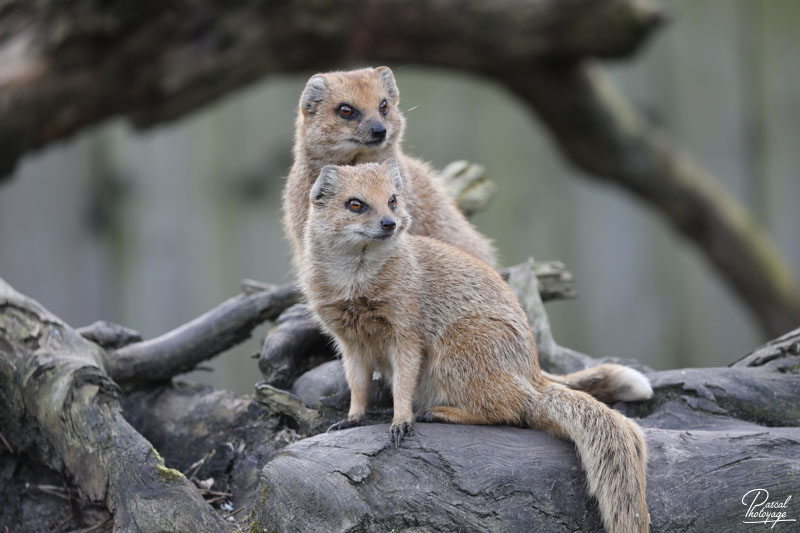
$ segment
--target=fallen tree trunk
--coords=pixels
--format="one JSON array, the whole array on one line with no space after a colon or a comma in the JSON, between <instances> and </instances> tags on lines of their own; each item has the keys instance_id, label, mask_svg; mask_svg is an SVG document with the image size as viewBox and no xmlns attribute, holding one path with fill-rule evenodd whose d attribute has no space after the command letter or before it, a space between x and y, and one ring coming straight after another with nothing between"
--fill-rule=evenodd
<instances>
[{"instance_id":1,"label":"fallen tree trunk","mask_svg":"<svg viewBox=\"0 0 800 533\"><path fill-rule=\"evenodd\" d=\"M586 482L572 444L540 432L515 428L416 424L415 433L396 450L388 439L389 425L363 427L306 439L287 447L263 469L255 519L259 529L293 532L371 531L536 531L541 533L582 531L603 532L596 506L586 494ZM771 429L717 432L644 429L649 449L648 496L652 532L696 531L710 533L742 530L746 507L740 502L747 491L758 488L769 491L772 499L782 501L800 488L792 473L800 472L800 429ZM789 508L800 518L800 505Z\"/></svg>"},{"instance_id":2,"label":"fallen tree trunk","mask_svg":"<svg viewBox=\"0 0 800 533\"><path fill-rule=\"evenodd\" d=\"M56 317L0 280L0 405L0 431L13 451L26 453L67 477L90 500L103 503L114 514L114 531L126 532L176 531L221 532L229 530L224 522L180 472L167 468L156 450L122 418L120 403L120 389L103 370L103 350L86 340Z\"/></svg>"},{"instance_id":3,"label":"fallen tree trunk","mask_svg":"<svg viewBox=\"0 0 800 533\"><path fill-rule=\"evenodd\" d=\"M128 522L134 515L141 530L164 528L175 531L223 530L226 526L202 500L201 493L214 500L241 529L310 530L338 531L356 525L366 530L398 529L436 531L535 528L539 531L600 531L599 516L585 492L585 480L570 444L527 429L420 424L400 449L389 448L388 423L392 406L378 388L364 428L318 436L332 422L344 417L348 395L338 360L313 368L290 383L294 394L261 383L250 398L206 387L143 381L130 382L123 400L125 421L120 416L119 390L104 372L104 360L111 356L32 302L3 284L0 315L0 393L7 408L0 412L0 430L10 449L0 443L0 481L13 490L0 497L0 525L38 531L54 523L107 527L109 515L91 501L105 505L120 531L135 530ZM735 531L743 519L742 496L749 489L766 489L774 500L798 492L800 420L797 404L800 379L800 330L795 330L726 368L648 372L656 392L652 401L614 406L641 421L649 442L648 498L654 531ZM128 329L95 326L86 331L112 347L136 338ZM800 514L800 509L790 505L787 517ZM164 454L165 464L160 462L153 446Z\"/></svg>"}]
</instances>

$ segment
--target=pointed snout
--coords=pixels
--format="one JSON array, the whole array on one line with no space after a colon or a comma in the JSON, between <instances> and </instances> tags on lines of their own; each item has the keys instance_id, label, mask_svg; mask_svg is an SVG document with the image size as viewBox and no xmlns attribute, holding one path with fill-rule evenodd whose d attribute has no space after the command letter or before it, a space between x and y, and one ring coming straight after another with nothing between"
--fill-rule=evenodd
<instances>
[{"instance_id":1,"label":"pointed snout","mask_svg":"<svg viewBox=\"0 0 800 533\"><path fill-rule=\"evenodd\" d=\"M367 118L358 127L360 137L363 142L369 145L379 145L383 143L387 137L388 132L383 122L377 118Z\"/></svg>"},{"instance_id":2,"label":"pointed snout","mask_svg":"<svg viewBox=\"0 0 800 533\"><path fill-rule=\"evenodd\" d=\"M387 131L384 125L380 123L375 123L370 126L369 132L372 141L378 141L383 140L386 136Z\"/></svg>"},{"instance_id":3,"label":"pointed snout","mask_svg":"<svg viewBox=\"0 0 800 533\"><path fill-rule=\"evenodd\" d=\"M382 230L387 232L395 230L396 226L396 222L393 218L386 216L388 217L383 217L380 221L380 226Z\"/></svg>"}]
</instances>

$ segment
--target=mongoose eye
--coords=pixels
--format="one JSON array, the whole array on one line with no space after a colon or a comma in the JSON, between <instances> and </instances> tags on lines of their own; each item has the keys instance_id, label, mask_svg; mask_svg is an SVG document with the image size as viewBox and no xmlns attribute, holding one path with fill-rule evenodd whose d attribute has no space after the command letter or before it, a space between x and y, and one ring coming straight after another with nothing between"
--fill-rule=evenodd
<instances>
[{"instance_id":1,"label":"mongoose eye","mask_svg":"<svg viewBox=\"0 0 800 533\"><path fill-rule=\"evenodd\" d=\"M357 112L349 105L344 104L339 106L338 110L338 114L343 118L354 118Z\"/></svg>"},{"instance_id":2,"label":"mongoose eye","mask_svg":"<svg viewBox=\"0 0 800 533\"><path fill-rule=\"evenodd\" d=\"M388 204L391 209L395 209L397 205L397 201L395 196L393 195L390 199L388 203Z\"/></svg>"},{"instance_id":3,"label":"mongoose eye","mask_svg":"<svg viewBox=\"0 0 800 533\"><path fill-rule=\"evenodd\" d=\"M388 111L388 104L386 100L384 98L381 103L379 109L380 112L384 115L386 115Z\"/></svg>"},{"instance_id":4,"label":"mongoose eye","mask_svg":"<svg viewBox=\"0 0 800 533\"><path fill-rule=\"evenodd\" d=\"M361 201L357 199L349 199L346 205L349 210L353 212L360 213L366 210L366 205Z\"/></svg>"}]
</instances>

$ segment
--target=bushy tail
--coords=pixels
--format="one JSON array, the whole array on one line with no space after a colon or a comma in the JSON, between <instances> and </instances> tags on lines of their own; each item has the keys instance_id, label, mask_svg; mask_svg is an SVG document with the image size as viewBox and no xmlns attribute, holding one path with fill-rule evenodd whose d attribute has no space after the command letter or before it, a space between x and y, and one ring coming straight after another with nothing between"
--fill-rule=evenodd
<instances>
[{"instance_id":1,"label":"bushy tail","mask_svg":"<svg viewBox=\"0 0 800 533\"><path fill-rule=\"evenodd\" d=\"M586 394L552 383L544 383L532 396L527 421L531 427L544 429L558 436L574 442L587 477L590 494L598 500L602 520L607 533L647 533L649 529L649 515L646 502L646 445L642 434L637 424Z\"/></svg>"},{"instance_id":2,"label":"bushy tail","mask_svg":"<svg viewBox=\"0 0 800 533\"><path fill-rule=\"evenodd\" d=\"M583 391L606 403L613 403L617 401L636 401L650 399L654 393L649 381L643 374L632 368L616 364L603 364L566 375L555 375L543 372L544 376L548 379L564 385L572 389Z\"/></svg>"}]
</instances>

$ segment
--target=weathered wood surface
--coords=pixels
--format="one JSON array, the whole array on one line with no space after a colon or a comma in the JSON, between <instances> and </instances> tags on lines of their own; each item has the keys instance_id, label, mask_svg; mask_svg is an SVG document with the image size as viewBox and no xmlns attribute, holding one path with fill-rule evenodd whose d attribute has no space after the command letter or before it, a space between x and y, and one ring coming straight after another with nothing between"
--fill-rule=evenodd
<instances>
[{"instance_id":1,"label":"weathered wood surface","mask_svg":"<svg viewBox=\"0 0 800 533\"><path fill-rule=\"evenodd\" d=\"M24 453L68 477L90 501L102 503L113 512L115 532L175 531L219 532L227 530L225 524L182 474L165 466L157 451L122 417L120 402L121 391L105 371L105 353L100 347L86 340L56 317L0 280L0 406L0 431L15 452Z\"/></svg>"},{"instance_id":2,"label":"weathered wood surface","mask_svg":"<svg viewBox=\"0 0 800 533\"><path fill-rule=\"evenodd\" d=\"M594 505L585 492L585 482L572 445L536 431L513 428L416 424L414 436L398 450L389 443L387 424L322 435L301 441L282 450L263 470L255 517L260 528L281 531L489 531L603 531ZM653 532L694 531L703 532L740 531L746 508L740 500L750 489L765 489L778 501L800 492L800 330L795 330L726 368L690 369L649 373L655 392L654 400L616 407L637 418L645 430L649 448L648 498ZM340 364L331 361L302 375L292 389L308 406L346 408L347 389ZM789 507L787 518L800 514L800 503Z\"/></svg>"},{"instance_id":3,"label":"weathered wood surface","mask_svg":"<svg viewBox=\"0 0 800 533\"><path fill-rule=\"evenodd\" d=\"M389 425L362 427L302 440L280 451L263 470L255 519L263 530L310 532L353 531L471 531L603 532L595 505L586 494L585 479L572 444L540 432L517 428L417 424L413 435L397 450L388 440ZM646 429L645 433L649 448L648 499L653 533L683 531L712 532L741 531L745 508L740 501L748 489L765 488L777 500L798 492L800 485L796 477L800 471L800 428L765 428L753 430L701 431Z\"/></svg>"},{"instance_id":4,"label":"weathered wood surface","mask_svg":"<svg viewBox=\"0 0 800 533\"><path fill-rule=\"evenodd\" d=\"M344 414L347 390L334 361L312 369L292 383L295 395L261 384L252 398L206 387L141 383L124 396L125 421L119 417L118 389L103 373L103 351L37 305L6 287L0 309L2 398L10 408L0 411L0 429L15 453L0 451L0 477L11 487L22 488L20 475L55 485L62 471L80 491L75 507L84 509L84 520L100 524L108 516L87 500L103 502L119 524L127 518L120 505L137 503L144 485L157 480L141 474L165 468L147 461L155 455L149 443L162 452L167 466L183 471L153 500L134 509L149 514L141 525L175 531L203 531L197 526L153 524L154 520L208 517L199 493L185 478L207 486L238 511L239 526L290 531L338 531L357 524L363 530L447 531L512 530L536 528L541 531L599 531L599 518L584 489L585 482L571 444L528 429L418 424L415 433L398 450L389 445L390 406L378 398L366 421L372 425L343 432L319 434ZM740 499L750 488L766 488L775 499L800 491L800 433L796 400L800 389L800 330L793 331L725 369L691 369L649 373L656 393L652 401L614 406L640 420L649 442L648 498L654 531L736 531L745 512ZM28 517L26 524L41 524L54 516L53 505L76 524L59 499L30 489L23 495L4 495L0 526ZM61 402L33 402L30 395L54 380L62 379L72 408L63 411ZM123 491L126 468L138 474L123 503L103 496L101 489ZM46 364L38 374L18 353ZM31 462L45 461L53 470L42 470ZM80 446L72 446L74 431L80 431ZM130 456L141 445L145 458ZM124 454L123 467L116 463L116 454ZM94 408L99 394L104 409ZM25 406L35 409L21 417ZM100 448L96 435L105 438Z\"/></svg>"}]
</instances>

